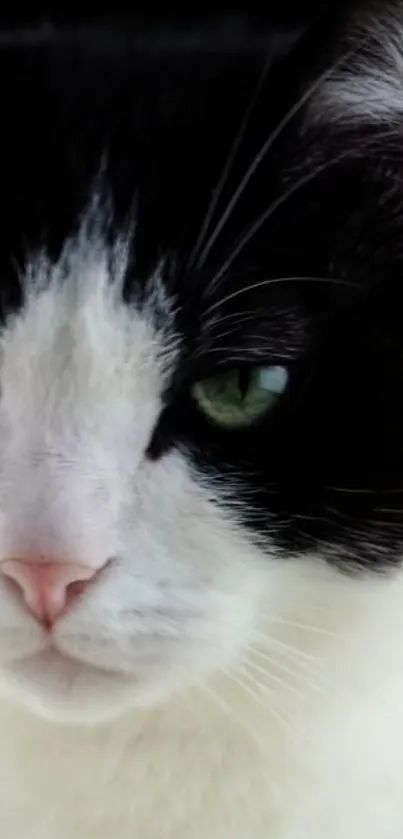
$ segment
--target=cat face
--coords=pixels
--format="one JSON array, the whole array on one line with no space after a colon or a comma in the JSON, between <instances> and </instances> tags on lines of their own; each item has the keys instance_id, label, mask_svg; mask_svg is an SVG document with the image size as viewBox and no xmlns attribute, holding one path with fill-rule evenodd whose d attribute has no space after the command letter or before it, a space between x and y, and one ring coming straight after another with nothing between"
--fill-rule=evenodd
<instances>
[{"instance_id":1,"label":"cat face","mask_svg":"<svg viewBox=\"0 0 403 839\"><path fill-rule=\"evenodd\" d=\"M396 566L402 551L401 501L403 401L397 384L402 350L396 197L391 184L393 133L355 123L319 124L314 112L321 83L301 80L301 67L310 69L303 49L269 35L263 47L246 38L235 44L133 43L120 37L82 31L6 38L0 52L3 106L0 175L5 215L0 248L3 316L0 361L0 571L12 560L85 566L93 576L50 628L34 618L18 587L3 573L0 577L0 686L44 714L92 720L120 712L127 705L149 706L234 664L250 645L262 614L281 612L286 568L308 558L335 565L335 574Z\"/></svg>"},{"instance_id":2,"label":"cat face","mask_svg":"<svg viewBox=\"0 0 403 839\"><path fill-rule=\"evenodd\" d=\"M164 406L165 394L178 365L181 341L172 328L171 305L157 277L149 279L150 296L142 306L121 302L121 281L126 268L124 252L117 255L116 276L110 275L110 254L104 242L85 239L73 244L62 272L62 282L57 282L57 267L40 262L32 271L23 309L5 330L3 347L1 539L7 557L63 557L99 572L89 588L54 626L51 635L26 611L4 577L1 592L2 616L1 666L6 680L35 702L92 715L126 701L150 703L212 667L231 661L234 647L247 636L259 596L261 552L253 547L236 517L218 506L213 482L200 476L186 451L173 444L165 454L152 457L148 451ZM154 308L156 300L166 313L166 324L160 326ZM47 289L35 292L37 278L41 285L44 272L50 272Z\"/></svg>"}]
</instances>

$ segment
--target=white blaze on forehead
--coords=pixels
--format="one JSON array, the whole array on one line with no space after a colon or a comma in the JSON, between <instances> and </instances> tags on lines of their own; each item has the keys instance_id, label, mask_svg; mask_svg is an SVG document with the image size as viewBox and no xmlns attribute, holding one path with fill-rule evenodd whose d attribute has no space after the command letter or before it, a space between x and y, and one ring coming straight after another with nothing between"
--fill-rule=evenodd
<instances>
[{"instance_id":1,"label":"white blaze on forehead","mask_svg":"<svg viewBox=\"0 0 403 839\"><path fill-rule=\"evenodd\" d=\"M0 575L0 694L3 681L13 693L46 714L60 711L64 718L102 716L124 708L128 701L143 705L159 701L193 681L205 680L206 674L231 663L250 636L262 594L262 553L239 523L236 508L230 513L218 503L221 497L211 480L202 480L183 451L175 447L154 462L145 455L162 407L163 393L175 361L177 342L172 329L173 317L160 269L148 279L146 298L125 306L121 294L125 263L111 276L111 253L99 237L85 237L71 243L57 266L40 259L32 264L25 281L26 299L23 308L3 329L0 362L0 559L48 559L102 569L55 628L53 639L65 658L47 656L48 637L37 628L32 632L33 619Z\"/></svg>"},{"instance_id":2,"label":"white blaze on forehead","mask_svg":"<svg viewBox=\"0 0 403 839\"><path fill-rule=\"evenodd\" d=\"M127 484L142 459L161 408L161 395L175 358L175 337L153 319L152 295L156 293L161 303L162 289L160 276L155 292L150 278L150 302L141 308L123 303L121 294L126 255L122 244L112 251L101 240L82 237L69 244L56 266L43 258L32 261L25 278L25 302L21 310L6 324L2 335L0 359L0 502L5 525L1 534L2 554L24 550L24 530L37 535L43 524L43 550L50 551L50 531L65 532L66 526L61 520L70 514L71 522L82 522L83 534L76 533L75 546L70 546L71 560L83 561L81 544L85 538L90 553L104 552L108 526L103 535L95 532L99 522L95 513L107 504L110 525L123 498ZM92 510L93 527L88 527L90 515L85 515L86 506ZM91 529L94 537L92 551L88 542ZM75 515L74 507L84 512L82 516Z\"/></svg>"},{"instance_id":3,"label":"white blaze on forehead","mask_svg":"<svg viewBox=\"0 0 403 839\"><path fill-rule=\"evenodd\" d=\"M37 410L47 410L52 402L60 406L74 394L76 411L80 411L84 402L88 411L90 404L95 409L100 400L107 399L109 407L117 401L123 408L133 407L133 399L138 405L146 399L160 394L167 370L174 359L175 337L158 328L153 318L152 304L139 310L135 305L125 305L121 299L122 277L126 267L124 250L109 249L99 241L79 241L70 245L58 264L52 265L43 257L31 262L25 277L25 306L8 324L2 335L1 373L2 381L2 410L8 412L21 400L25 411L34 405ZM162 299L161 278L156 274L154 287L154 278L150 278L149 301L156 293Z\"/></svg>"}]
</instances>

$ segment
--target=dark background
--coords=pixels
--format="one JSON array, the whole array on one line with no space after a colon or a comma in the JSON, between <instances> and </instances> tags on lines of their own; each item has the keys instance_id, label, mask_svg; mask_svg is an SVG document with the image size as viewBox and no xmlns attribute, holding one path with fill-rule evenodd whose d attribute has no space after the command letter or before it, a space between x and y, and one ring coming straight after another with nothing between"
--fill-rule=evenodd
<instances>
[{"instance_id":1,"label":"dark background","mask_svg":"<svg viewBox=\"0 0 403 839\"><path fill-rule=\"evenodd\" d=\"M171 0L167 3L147 2L114 1L93 3L53 0L39 0L30 4L4 2L0 8L0 25L8 27L29 26L37 24L75 24L79 22L107 22L122 18L132 21L143 29L155 25L179 25L186 28L193 25L217 23L224 26L246 25L255 30L266 24L285 26L308 26L317 13L335 3L330 0L260 0L260 2L203 2L199 1L187 3L182 0ZM344 5L345 0L337 0L338 5Z\"/></svg>"}]
</instances>

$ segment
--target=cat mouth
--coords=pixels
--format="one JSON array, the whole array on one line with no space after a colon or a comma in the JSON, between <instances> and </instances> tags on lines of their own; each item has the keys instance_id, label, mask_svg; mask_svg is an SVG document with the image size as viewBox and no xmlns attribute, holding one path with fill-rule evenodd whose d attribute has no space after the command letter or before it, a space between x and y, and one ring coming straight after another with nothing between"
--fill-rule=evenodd
<instances>
[{"instance_id":1,"label":"cat mouth","mask_svg":"<svg viewBox=\"0 0 403 839\"><path fill-rule=\"evenodd\" d=\"M48 645L1 665L0 682L7 694L40 715L49 718L81 723L113 718L129 707L143 710L162 705L185 684L189 684L189 670L182 664L178 669L176 660L168 662L164 650L156 655L155 651L131 661L131 667L114 665L113 656L103 663L102 658L93 661L89 658L61 648L50 639Z\"/></svg>"},{"instance_id":2,"label":"cat mouth","mask_svg":"<svg viewBox=\"0 0 403 839\"><path fill-rule=\"evenodd\" d=\"M84 662L52 647L16 660L2 668L2 685L6 695L40 717L65 723L90 724L95 722L114 718L131 705L135 704L137 693L143 689L134 674L130 675L104 668Z\"/></svg>"},{"instance_id":3,"label":"cat mouth","mask_svg":"<svg viewBox=\"0 0 403 839\"><path fill-rule=\"evenodd\" d=\"M46 667L46 669L58 671L62 668L67 671L73 672L78 669L83 672L97 672L112 677L129 679L133 682L135 679L135 675L126 673L117 668L87 661L66 651L59 649L56 645L51 644L44 650L20 658L14 665L29 668L36 665L39 668Z\"/></svg>"},{"instance_id":4,"label":"cat mouth","mask_svg":"<svg viewBox=\"0 0 403 839\"><path fill-rule=\"evenodd\" d=\"M83 724L106 721L115 718L130 707L144 711L162 705L177 691L177 685L166 680L166 673L159 668L128 673L124 671L89 663L52 647L23 657L2 668L1 680L7 695L41 717L61 722Z\"/></svg>"}]
</instances>

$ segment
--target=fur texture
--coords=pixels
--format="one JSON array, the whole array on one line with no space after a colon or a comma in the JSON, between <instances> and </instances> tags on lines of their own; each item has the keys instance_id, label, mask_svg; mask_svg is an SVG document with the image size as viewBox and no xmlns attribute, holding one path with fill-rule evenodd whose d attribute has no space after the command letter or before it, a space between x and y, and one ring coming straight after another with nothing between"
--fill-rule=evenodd
<instances>
[{"instance_id":1,"label":"fur texture","mask_svg":"<svg viewBox=\"0 0 403 839\"><path fill-rule=\"evenodd\" d=\"M35 622L6 577L0 577L0 829L6 839L207 839L401 839L403 832L403 653L402 393L401 120L403 2L353 4L303 35L273 28L264 33L133 34L92 28L5 32L0 39L2 237L0 243L1 310L0 385L0 559L33 557L85 564L100 572L50 632ZM209 422L192 397L192 384L225 370L275 366L286 368L288 386L274 409L252 427L228 431Z\"/></svg>"}]
</instances>

